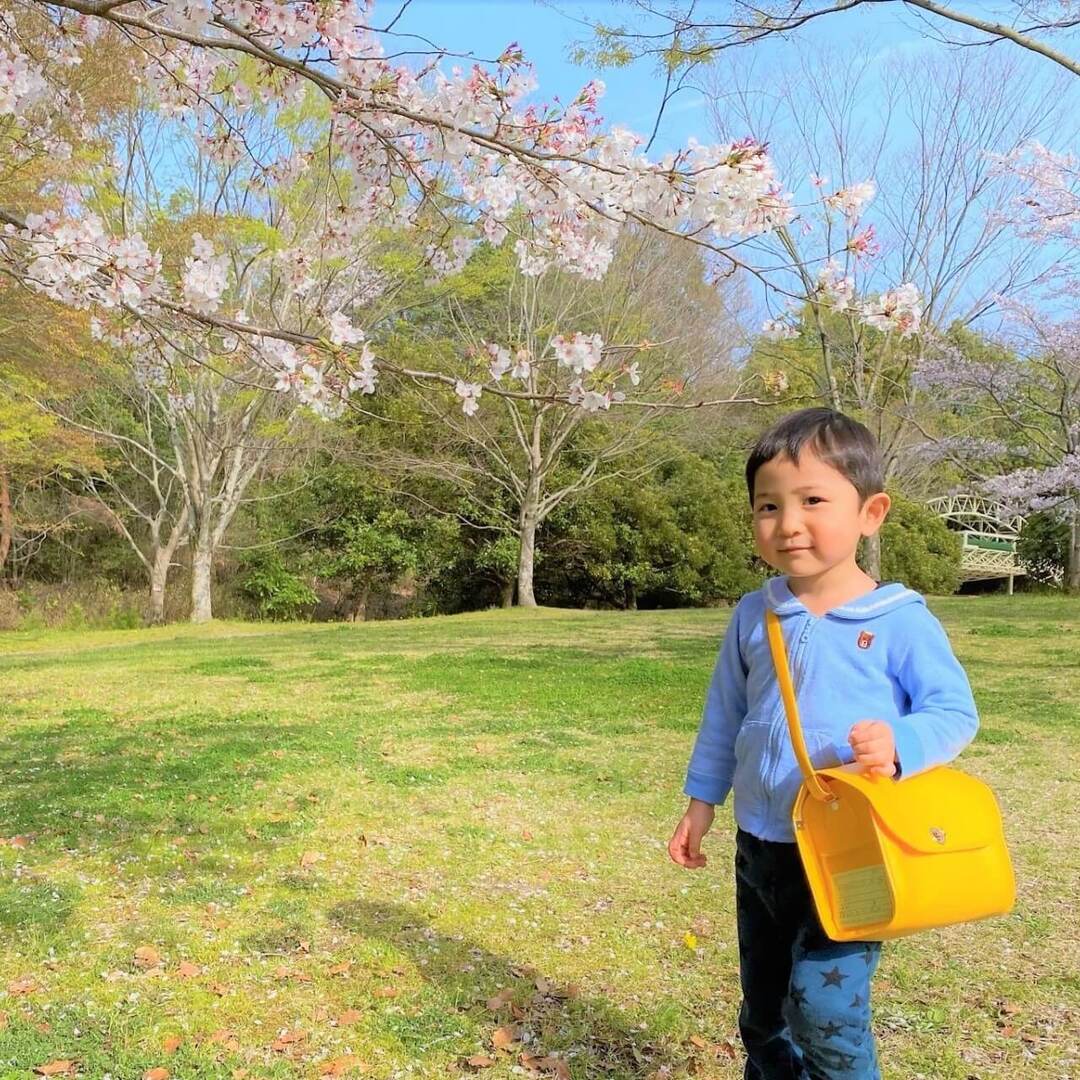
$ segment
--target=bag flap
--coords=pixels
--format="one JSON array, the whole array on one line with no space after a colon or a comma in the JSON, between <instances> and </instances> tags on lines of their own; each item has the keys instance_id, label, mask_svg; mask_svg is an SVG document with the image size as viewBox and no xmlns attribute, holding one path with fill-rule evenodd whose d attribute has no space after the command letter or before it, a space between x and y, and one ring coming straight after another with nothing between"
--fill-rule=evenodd
<instances>
[{"instance_id":1,"label":"bag flap","mask_svg":"<svg viewBox=\"0 0 1080 1080\"><path fill-rule=\"evenodd\" d=\"M1001 815L994 794L985 783L957 769L938 767L901 781L866 774L858 765L849 765L819 771L830 786L843 785L859 793L869 802L880 825L897 840L913 850L928 854L964 851L988 846L1002 839Z\"/></svg>"}]
</instances>

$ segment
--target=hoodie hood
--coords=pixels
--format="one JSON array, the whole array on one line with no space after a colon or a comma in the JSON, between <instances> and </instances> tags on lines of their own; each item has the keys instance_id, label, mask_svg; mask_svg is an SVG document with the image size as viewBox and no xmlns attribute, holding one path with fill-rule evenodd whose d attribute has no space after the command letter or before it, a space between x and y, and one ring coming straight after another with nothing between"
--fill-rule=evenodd
<instances>
[{"instance_id":1,"label":"hoodie hood","mask_svg":"<svg viewBox=\"0 0 1080 1080\"><path fill-rule=\"evenodd\" d=\"M921 595L915 591L899 583L883 583L874 590L845 604L832 609L824 617L864 622L892 612L899 608L913 604L926 604ZM777 577L767 581L763 589L766 604L780 617L797 613L806 614L807 610L803 604L791 591L786 577Z\"/></svg>"}]
</instances>

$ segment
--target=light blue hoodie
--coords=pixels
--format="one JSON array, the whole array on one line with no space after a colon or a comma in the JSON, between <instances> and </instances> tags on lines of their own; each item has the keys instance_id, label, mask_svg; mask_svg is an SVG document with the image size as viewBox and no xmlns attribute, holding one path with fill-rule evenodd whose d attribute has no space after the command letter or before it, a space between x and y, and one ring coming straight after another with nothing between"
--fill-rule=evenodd
<instances>
[{"instance_id":1,"label":"light blue hoodie","mask_svg":"<svg viewBox=\"0 0 1080 1080\"><path fill-rule=\"evenodd\" d=\"M809 612L780 577L740 599L726 633L707 696L703 717L687 772L685 794L705 802L720 805L733 788L738 827L764 840L794 842L791 811L802 779L794 754L766 637L764 619L766 604L780 616L808 750L818 768L847 763L854 758L846 738L852 725L863 719L881 719L894 727L900 776L908 777L955 758L975 735L979 721L967 677L952 651L944 631L919 594L899 584L883 584L873 591L818 618Z\"/></svg>"}]
</instances>

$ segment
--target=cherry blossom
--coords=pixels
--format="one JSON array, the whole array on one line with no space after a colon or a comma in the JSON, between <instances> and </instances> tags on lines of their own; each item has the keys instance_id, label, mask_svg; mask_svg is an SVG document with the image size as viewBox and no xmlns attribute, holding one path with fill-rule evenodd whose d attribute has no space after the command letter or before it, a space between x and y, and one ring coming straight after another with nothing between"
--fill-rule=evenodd
<instances>
[{"instance_id":1,"label":"cherry blossom","mask_svg":"<svg viewBox=\"0 0 1080 1080\"><path fill-rule=\"evenodd\" d=\"M905 283L895 288L888 290L875 299L865 302L861 308L862 319L867 325L884 332L898 332L901 338L910 337L918 331L922 315L922 303L917 287L911 283Z\"/></svg>"},{"instance_id":2,"label":"cherry blossom","mask_svg":"<svg viewBox=\"0 0 1080 1080\"><path fill-rule=\"evenodd\" d=\"M308 208L303 232L287 220L274 224L288 235L247 276L248 299L237 299L230 241L196 236L179 272L168 271L137 230L116 236L75 197L64 199L45 215L19 215L0 206L0 262L29 285L64 303L97 308L95 318L117 322L101 337L126 342L134 324L217 326L243 338L274 378L274 385L329 415L341 409L353 391L372 393L377 380L373 349L345 311L359 312L368 296L362 274L351 278L352 294L321 307L331 260L346 258L374 228L411 228L426 241L428 271L442 275L460 269L480 238L497 244L510 235L521 271L534 276L553 266L595 280L607 272L621 228L628 222L692 235L733 266L740 265L739 241L784 227L796 213L764 144L752 138L706 145L696 141L655 161L647 156L637 135L620 127L605 130L598 110L605 86L594 79L566 106L535 104L536 78L521 49L513 43L492 63L445 67L435 54L408 67L389 54L370 3L340 0L314 4L272 0L164 0L147 14L130 3L87 6L80 0L30 1L27 10L38 14L47 46L34 62L9 32L0 48L0 112L47 146L59 99L49 71L76 64L104 30L116 27L139 45L139 68L132 72L151 104L195 142L207 167L250 173L250 191L285 189L312 175L312 162L328 162L348 179ZM285 140L247 138L271 108L300 107L313 89L324 97L330 121ZM604 355L599 337L577 333L552 339L554 359L581 377L596 373ZM872 325L909 335L919 327L915 302L901 285L862 315ZM258 322L221 317L224 301L268 313L272 282L286 286L268 324L282 326L281 338L260 334ZM534 358L499 345L487 368L492 380L529 380ZM867 180L828 195L824 204L853 220L876 191ZM327 312L328 343L341 351L363 344L359 360L333 354L301 325L300 311ZM605 409L623 396L610 385L581 386L576 405ZM817 297L844 309L854 293L839 275ZM476 413L483 384L461 379L455 384L466 414ZM635 365L626 378L635 387L640 377Z\"/></svg>"},{"instance_id":3,"label":"cherry blossom","mask_svg":"<svg viewBox=\"0 0 1080 1080\"><path fill-rule=\"evenodd\" d=\"M568 367L576 374L593 371L602 359L603 343L599 334L586 335L579 332L569 339L560 334L553 338L551 343L554 354L561 365Z\"/></svg>"},{"instance_id":4,"label":"cherry blossom","mask_svg":"<svg viewBox=\"0 0 1080 1080\"><path fill-rule=\"evenodd\" d=\"M34 103L47 90L47 84L41 72L30 62L28 58L12 45L10 48L0 44L0 115L9 114L17 114Z\"/></svg>"},{"instance_id":5,"label":"cherry blossom","mask_svg":"<svg viewBox=\"0 0 1080 1080\"><path fill-rule=\"evenodd\" d=\"M781 319L766 320L762 327L762 333L768 340L776 342L798 337L800 333L799 328L787 320Z\"/></svg>"},{"instance_id":6,"label":"cherry blossom","mask_svg":"<svg viewBox=\"0 0 1080 1080\"><path fill-rule=\"evenodd\" d=\"M822 302L837 312L842 312L851 308L854 300L855 284L854 279L849 275L845 274L843 270L836 262L829 260L819 272L817 283L817 293Z\"/></svg>"},{"instance_id":7,"label":"cherry blossom","mask_svg":"<svg viewBox=\"0 0 1080 1080\"><path fill-rule=\"evenodd\" d=\"M850 220L858 217L863 207L875 197L877 188L873 181L868 180L837 191L823 198L823 202L829 208L838 211Z\"/></svg>"},{"instance_id":8,"label":"cherry blossom","mask_svg":"<svg viewBox=\"0 0 1080 1080\"><path fill-rule=\"evenodd\" d=\"M455 392L462 401L462 409L466 416L474 416L479 408L479 403L483 390L482 384L464 381L459 379L455 384Z\"/></svg>"},{"instance_id":9,"label":"cherry blossom","mask_svg":"<svg viewBox=\"0 0 1080 1080\"><path fill-rule=\"evenodd\" d=\"M182 295L185 302L194 311L201 313L212 313L220 308L221 298L228 285L228 259L226 255L215 256L213 245L196 232L193 237L192 255L185 259L185 268L181 278Z\"/></svg>"},{"instance_id":10,"label":"cherry blossom","mask_svg":"<svg viewBox=\"0 0 1080 1080\"><path fill-rule=\"evenodd\" d=\"M515 366L509 349L494 343L488 343L486 347L492 358L490 365L491 377L497 382Z\"/></svg>"},{"instance_id":11,"label":"cherry blossom","mask_svg":"<svg viewBox=\"0 0 1080 1080\"><path fill-rule=\"evenodd\" d=\"M359 343L365 341L365 336L363 332L352 325L351 321L343 312L339 311L331 315L329 319L329 336L332 343L341 346Z\"/></svg>"}]
</instances>

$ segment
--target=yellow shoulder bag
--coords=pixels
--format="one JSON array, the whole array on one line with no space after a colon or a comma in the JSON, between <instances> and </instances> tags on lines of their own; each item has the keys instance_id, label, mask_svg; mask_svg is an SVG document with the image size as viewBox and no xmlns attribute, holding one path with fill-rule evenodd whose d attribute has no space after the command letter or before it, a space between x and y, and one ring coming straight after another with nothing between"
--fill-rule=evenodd
<instances>
[{"instance_id":1,"label":"yellow shoulder bag","mask_svg":"<svg viewBox=\"0 0 1080 1080\"><path fill-rule=\"evenodd\" d=\"M1014 905L1015 883L996 798L986 784L952 767L937 767L902 781L870 775L854 764L815 770L805 746L779 618L770 610L766 612L768 638L794 749L804 780L794 805L793 820L797 845L822 926L832 940L884 940L935 927L1007 913Z\"/></svg>"}]
</instances>

